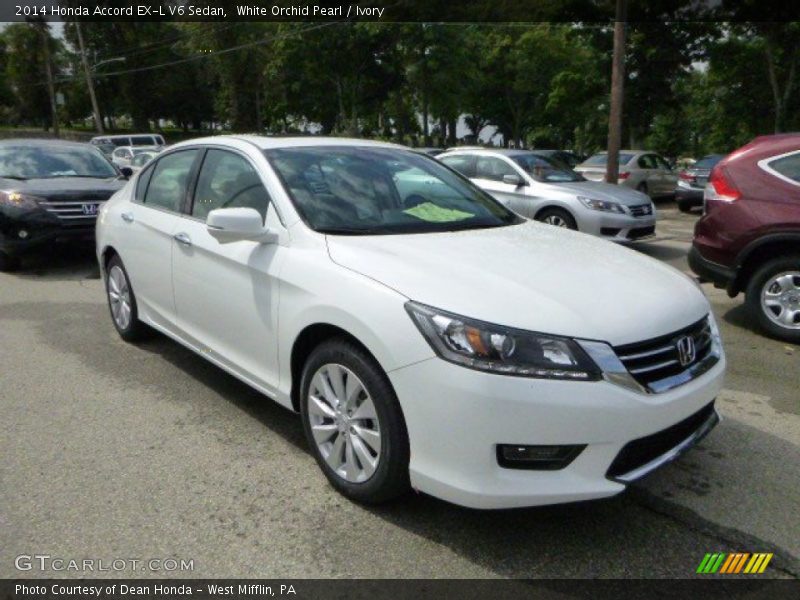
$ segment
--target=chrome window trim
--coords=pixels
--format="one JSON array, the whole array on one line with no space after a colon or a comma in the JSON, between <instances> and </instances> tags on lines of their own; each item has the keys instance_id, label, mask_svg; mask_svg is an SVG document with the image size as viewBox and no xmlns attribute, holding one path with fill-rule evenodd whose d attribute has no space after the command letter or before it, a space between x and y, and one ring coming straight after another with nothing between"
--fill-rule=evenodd
<instances>
[{"instance_id":1,"label":"chrome window trim","mask_svg":"<svg viewBox=\"0 0 800 600\"><path fill-rule=\"evenodd\" d=\"M769 174L779 179L792 185L800 187L800 182L787 177L774 169L769 165L773 162L796 154L800 154L800 150L793 150L788 152L763 159L757 162L757 166Z\"/></svg>"}]
</instances>

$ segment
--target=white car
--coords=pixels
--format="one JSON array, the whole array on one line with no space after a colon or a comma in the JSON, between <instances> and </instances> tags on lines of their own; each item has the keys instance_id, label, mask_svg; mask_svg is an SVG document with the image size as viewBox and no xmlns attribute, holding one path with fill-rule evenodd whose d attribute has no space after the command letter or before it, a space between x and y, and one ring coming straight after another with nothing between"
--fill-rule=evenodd
<instances>
[{"instance_id":1,"label":"white car","mask_svg":"<svg viewBox=\"0 0 800 600\"><path fill-rule=\"evenodd\" d=\"M413 488L460 505L483 508L527 506L610 496L693 445L718 422L713 402L720 390L726 362L710 305L694 281L665 264L598 239L522 219L438 161L392 144L343 139L222 136L182 142L161 153L102 207L97 226L97 250L114 325L124 340L135 340L152 329L166 334L286 407L300 413L310 448L332 486L355 501L382 502Z\"/></svg>"},{"instance_id":2,"label":"white car","mask_svg":"<svg viewBox=\"0 0 800 600\"><path fill-rule=\"evenodd\" d=\"M145 149L143 150L134 152L134 155L130 162L129 166L132 172L135 173L139 171L161 151L159 150L149 150Z\"/></svg>"},{"instance_id":3,"label":"white car","mask_svg":"<svg viewBox=\"0 0 800 600\"><path fill-rule=\"evenodd\" d=\"M453 168L512 210L525 217L560 227L576 230L617 242L632 242L654 237L656 224L656 210L650 198L637 191L601 182L588 181L568 167L531 151L511 149L480 149L476 150L451 150L435 158Z\"/></svg>"},{"instance_id":4,"label":"white car","mask_svg":"<svg viewBox=\"0 0 800 600\"><path fill-rule=\"evenodd\" d=\"M160 152L161 147L155 146L122 146L115 148L111 154L111 160L116 166L121 167L131 166L136 156L140 154L147 153L153 154Z\"/></svg>"}]
</instances>

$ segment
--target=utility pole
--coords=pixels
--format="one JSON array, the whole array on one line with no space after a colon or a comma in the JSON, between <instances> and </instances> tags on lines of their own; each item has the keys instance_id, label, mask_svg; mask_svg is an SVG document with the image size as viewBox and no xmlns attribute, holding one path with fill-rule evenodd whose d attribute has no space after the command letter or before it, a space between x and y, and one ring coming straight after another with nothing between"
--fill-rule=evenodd
<instances>
[{"instance_id":1,"label":"utility pole","mask_svg":"<svg viewBox=\"0 0 800 600\"><path fill-rule=\"evenodd\" d=\"M81 25L80 21L74 21L75 25L79 47L81 58L91 102L96 129L98 134L104 134L104 129L95 92L94 84L91 71L86 54Z\"/></svg>"},{"instance_id":2,"label":"utility pole","mask_svg":"<svg viewBox=\"0 0 800 600\"><path fill-rule=\"evenodd\" d=\"M48 24L43 18L38 18L29 20L38 30L42 38L43 54L46 70L52 122L53 133L56 138L60 136L55 89L50 48L50 40Z\"/></svg>"},{"instance_id":3,"label":"utility pole","mask_svg":"<svg viewBox=\"0 0 800 600\"><path fill-rule=\"evenodd\" d=\"M622 123L622 113L624 94L626 28L627 0L616 0L616 10L614 28L611 89L607 154L607 165L605 179L607 183L618 183L619 155L621 145Z\"/></svg>"}]
</instances>

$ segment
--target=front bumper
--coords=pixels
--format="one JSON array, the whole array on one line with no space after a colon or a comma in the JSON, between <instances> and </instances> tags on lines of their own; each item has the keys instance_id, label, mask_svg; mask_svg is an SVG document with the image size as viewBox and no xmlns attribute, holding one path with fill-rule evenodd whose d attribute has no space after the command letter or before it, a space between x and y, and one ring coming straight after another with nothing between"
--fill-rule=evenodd
<instances>
[{"instance_id":1,"label":"front bumper","mask_svg":"<svg viewBox=\"0 0 800 600\"><path fill-rule=\"evenodd\" d=\"M27 209L3 208L0 212L0 250L12 255L21 255L53 241L68 240L94 240L95 217L90 217L68 221L64 220L45 210L39 208Z\"/></svg>"},{"instance_id":2,"label":"front bumper","mask_svg":"<svg viewBox=\"0 0 800 600\"><path fill-rule=\"evenodd\" d=\"M651 238L655 236L656 214L640 217L613 213L605 213L601 211L591 211L587 210L577 217L579 231L617 242L632 242Z\"/></svg>"},{"instance_id":3,"label":"front bumper","mask_svg":"<svg viewBox=\"0 0 800 600\"><path fill-rule=\"evenodd\" d=\"M624 447L631 442L666 430L708 406L721 390L725 364L724 355L711 370L694 380L662 394L641 394L606 381L594 382L557 381L506 376L475 371L434 358L390 372L389 376L402 406L410 438L411 451L410 472L412 485L418 490L457 504L474 508L495 509L560 503L607 497L621 492L626 486L608 475L609 469ZM542 445L586 445L585 449L565 468L558 470L523 470L503 468L497 463L497 444Z\"/></svg>"}]
</instances>

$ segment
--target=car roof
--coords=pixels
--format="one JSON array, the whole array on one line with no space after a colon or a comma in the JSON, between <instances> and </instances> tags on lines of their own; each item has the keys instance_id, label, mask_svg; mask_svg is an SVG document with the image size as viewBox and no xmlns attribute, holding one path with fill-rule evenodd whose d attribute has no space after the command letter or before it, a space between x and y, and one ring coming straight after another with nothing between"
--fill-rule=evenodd
<instances>
[{"instance_id":1,"label":"car roof","mask_svg":"<svg viewBox=\"0 0 800 600\"><path fill-rule=\"evenodd\" d=\"M496 148L489 148L467 147L461 148L455 147L457 148L448 149L444 154L467 153L479 153L500 155L509 157L514 156L527 155L536 153L535 151L518 149Z\"/></svg>"},{"instance_id":2,"label":"car roof","mask_svg":"<svg viewBox=\"0 0 800 600\"><path fill-rule=\"evenodd\" d=\"M37 147L51 147L55 146L62 147L84 148L91 147L87 143L68 140L44 138L13 138L11 139L0 140L0 146L13 146L18 147L22 146Z\"/></svg>"},{"instance_id":3,"label":"car roof","mask_svg":"<svg viewBox=\"0 0 800 600\"><path fill-rule=\"evenodd\" d=\"M232 141L246 142L256 146L261 150L300 147L339 146L388 148L411 151L408 147L397 144L362 139L319 136L267 136L246 134L248 135L226 135L210 136L189 140L173 145L170 149L179 147L208 144L217 144Z\"/></svg>"}]
</instances>

